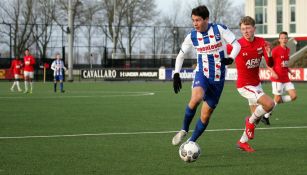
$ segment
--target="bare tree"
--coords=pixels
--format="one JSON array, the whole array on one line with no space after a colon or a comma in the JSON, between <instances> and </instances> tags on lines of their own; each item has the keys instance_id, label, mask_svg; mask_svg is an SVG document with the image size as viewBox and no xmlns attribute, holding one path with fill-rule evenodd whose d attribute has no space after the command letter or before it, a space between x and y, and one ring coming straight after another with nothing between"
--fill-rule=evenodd
<instances>
[{"instance_id":1,"label":"bare tree","mask_svg":"<svg viewBox=\"0 0 307 175\"><path fill-rule=\"evenodd\" d=\"M153 10L156 8L156 4L151 0L129 0L128 3L127 7L125 23L126 23L128 30L127 35L128 33L128 50L130 60L135 37L141 32L138 28L137 26L143 25L150 24L149 21L151 21L156 14L157 13Z\"/></svg>"},{"instance_id":2,"label":"bare tree","mask_svg":"<svg viewBox=\"0 0 307 175\"><path fill-rule=\"evenodd\" d=\"M35 15L37 19L37 24L35 24L35 29L33 32L33 37L39 51L41 59L42 58L46 58L47 47L51 38L51 35L53 31L53 18L56 8L55 4L48 0L39 0L36 2L38 2L37 6L35 8Z\"/></svg>"},{"instance_id":3,"label":"bare tree","mask_svg":"<svg viewBox=\"0 0 307 175\"><path fill-rule=\"evenodd\" d=\"M84 4L84 12L85 26L87 31L85 34L87 39L88 51L87 55L86 56L88 63L92 65L93 60L94 56L92 52L92 46L91 48L92 42L92 38L96 28L94 23L97 21L94 18L102 9L101 5L94 1L90 1L86 4Z\"/></svg>"},{"instance_id":4,"label":"bare tree","mask_svg":"<svg viewBox=\"0 0 307 175\"><path fill-rule=\"evenodd\" d=\"M12 33L8 36L13 38L13 54L16 55L21 55L24 49L29 47L35 42L31 38L34 26L33 23L35 23L35 18L33 15L33 9L34 1L32 0L25 0L27 1L19 0L11 0L13 1L0 2L1 16L0 15L1 20L8 24L10 24L12 29Z\"/></svg>"},{"instance_id":5,"label":"bare tree","mask_svg":"<svg viewBox=\"0 0 307 175\"><path fill-rule=\"evenodd\" d=\"M67 27L68 21L68 11L69 9L68 4L68 0L55 0L53 1L57 4L57 8L56 13L54 13L52 17L56 24L61 27L62 30L66 33L70 32L71 36L72 34L73 42L75 39L75 31L82 25L84 25L85 18L83 18L84 14L84 10L82 1L78 0L72 0L72 23L73 27L71 29ZM74 42L71 44L73 45L74 47ZM76 61L76 59L72 60L75 61ZM74 57L77 58L79 57ZM66 29L65 27L66 25Z\"/></svg>"}]
</instances>

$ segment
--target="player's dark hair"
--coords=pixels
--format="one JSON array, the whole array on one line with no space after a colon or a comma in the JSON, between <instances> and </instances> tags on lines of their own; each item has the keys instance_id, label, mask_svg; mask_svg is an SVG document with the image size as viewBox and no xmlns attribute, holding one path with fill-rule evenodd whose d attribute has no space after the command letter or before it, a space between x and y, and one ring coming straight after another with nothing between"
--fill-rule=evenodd
<instances>
[{"instance_id":1,"label":"player's dark hair","mask_svg":"<svg viewBox=\"0 0 307 175\"><path fill-rule=\"evenodd\" d=\"M193 15L202 17L204 20L209 17L209 12L208 8L204 5L201 5L197 7L192 9L191 17Z\"/></svg>"},{"instance_id":2,"label":"player's dark hair","mask_svg":"<svg viewBox=\"0 0 307 175\"><path fill-rule=\"evenodd\" d=\"M248 16L244 16L246 17L241 18L239 25L240 26L242 25L240 24L249 25L250 25L254 27L255 25L255 21L252 17Z\"/></svg>"},{"instance_id":3,"label":"player's dark hair","mask_svg":"<svg viewBox=\"0 0 307 175\"><path fill-rule=\"evenodd\" d=\"M288 37L288 33L286 31L282 31L279 33L279 37L280 39L280 35L284 34L285 35Z\"/></svg>"}]
</instances>

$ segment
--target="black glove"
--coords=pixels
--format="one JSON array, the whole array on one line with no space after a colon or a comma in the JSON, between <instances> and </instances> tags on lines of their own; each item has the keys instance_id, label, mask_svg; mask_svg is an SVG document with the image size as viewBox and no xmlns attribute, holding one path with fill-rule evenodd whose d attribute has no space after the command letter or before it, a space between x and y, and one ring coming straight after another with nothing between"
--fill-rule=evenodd
<instances>
[{"instance_id":1,"label":"black glove","mask_svg":"<svg viewBox=\"0 0 307 175\"><path fill-rule=\"evenodd\" d=\"M233 63L234 60L231 58L223 58L221 61L221 63L225 65L229 65Z\"/></svg>"},{"instance_id":2,"label":"black glove","mask_svg":"<svg viewBox=\"0 0 307 175\"><path fill-rule=\"evenodd\" d=\"M179 74L180 73L175 73L173 77L173 84L174 92L177 94L180 90L182 87L181 80Z\"/></svg>"}]
</instances>

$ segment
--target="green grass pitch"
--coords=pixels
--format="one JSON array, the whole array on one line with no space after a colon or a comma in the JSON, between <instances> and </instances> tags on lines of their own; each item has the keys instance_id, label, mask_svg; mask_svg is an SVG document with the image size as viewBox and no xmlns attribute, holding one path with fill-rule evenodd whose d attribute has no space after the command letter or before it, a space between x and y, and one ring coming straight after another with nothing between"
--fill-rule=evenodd
<instances>
[{"instance_id":1,"label":"green grass pitch","mask_svg":"<svg viewBox=\"0 0 307 175\"><path fill-rule=\"evenodd\" d=\"M38 82L34 84L33 94L25 94L8 91L12 82L0 82L0 174L33 175L66 174L81 175L93 174L102 175L176 175L187 174L224 175L233 174L238 175L263 174L278 175L283 174L300 175L307 174L307 85L303 83L295 83L298 96L297 101L277 106L271 119L271 126L267 127L260 123L255 134L255 139L250 142L252 147L256 149L256 153L245 153L235 148L235 144L242 134L244 125L244 119L249 113L247 101L240 97L233 82L226 82L220 102L212 117L206 132L197 140L203 152L197 161L189 164L182 161L179 157L177 147L171 145L171 140L176 131L180 129L186 104L190 98L191 82L185 81L181 92L177 95L173 93L171 82L83 82L65 83L65 93L53 93L53 86L51 82L46 83ZM271 94L270 84L266 83L262 85L267 94ZM190 126L193 131L196 119L195 118ZM196 117L200 114L198 109Z\"/></svg>"}]
</instances>

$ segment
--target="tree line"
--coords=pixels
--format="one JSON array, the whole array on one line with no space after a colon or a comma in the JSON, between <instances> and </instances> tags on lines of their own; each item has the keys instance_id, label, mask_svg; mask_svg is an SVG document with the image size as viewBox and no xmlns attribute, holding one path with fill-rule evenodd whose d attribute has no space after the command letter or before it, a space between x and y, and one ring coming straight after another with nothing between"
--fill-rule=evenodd
<instances>
[{"instance_id":1,"label":"tree line","mask_svg":"<svg viewBox=\"0 0 307 175\"><path fill-rule=\"evenodd\" d=\"M21 54L25 48L35 47L38 52L36 56L40 58L46 58L48 50L53 35L60 32L66 35L69 31L74 39L82 34L87 43L87 54L92 53L92 47L97 35L103 35L106 42L102 44L106 47L112 47L118 52L124 53L125 57L130 57L138 49L138 45L146 40L145 44L146 48L150 48L150 53L157 54L176 53L180 47L180 44L188 31L192 28L190 17L191 9L200 4L207 4L211 14L211 21L224 23L230 26L237 26L238 18L243 15L243 11L242 7L234 7L230 0L204 0L178 1L174 0L168 13L162 13L154 0L12 0L8 1L4 0L0 0L0 44L8 46L12 51L9 56L16 56ZM71 1L72 22L73 28L68 28L68 19L69 1ZM153 27L149 30L143 30L145 27ZM143 41L138 40L142 38Z\"/></svg>"}]
</instances>

